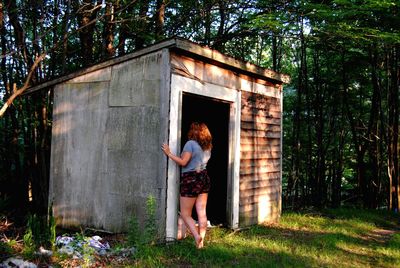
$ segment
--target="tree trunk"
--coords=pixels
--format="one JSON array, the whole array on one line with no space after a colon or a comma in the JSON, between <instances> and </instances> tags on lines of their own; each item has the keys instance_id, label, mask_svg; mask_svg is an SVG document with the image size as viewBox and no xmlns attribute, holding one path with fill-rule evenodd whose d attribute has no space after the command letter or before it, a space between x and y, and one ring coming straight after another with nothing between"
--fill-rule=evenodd
<instances>
[{"instance_id":1,"label":"tree trunk","mask_svg":"<svg viewBox=\"0 0 400 268\"><path fill-rule=\"evenodd\" d=\"M371 65L371 81L373 88L373 93L371 103L371 109L369 123L368 127L369 139L369 149L368 149L370 157L371 176L368 181L366 181L364 186L365 190L363 193L364 199L364 207L369 208L376 208L378 199L377 192L379 185L379 173L380 166L379 153L379 142L382 138L379 132L379 121L381 109L380 110L381 96L380 92L381 88L378 76L378 55L375 49L370 53Z\"/></svg>"},{"instance_id":2,"label":"tree trunk","mask_svg":"<svg viewBox=\"0 0 400 268\"><path fill-rule=\"evenodd\" d=\"M162 39L164 35L164 29L163 31L164 25L165 13L165 9L167 4L167 0L157 0L156 10L155 19L155 40L158 41Z\"/></svg>"},{"instance_id":3,"label":"tree trunk","mask_svg":"<svg viewBox=\"0 0 400 268\"><path fill-rule=\"evenodd\" d=\"M28 189L29 187L27 178L24 175L24 161L22 161L21 156L25 155L24 149L20 147L19 143L19 139L21 131L19 120L23 118L17 118L17 110L18 104L14 104L14 106L10 106L9 113L11 121L12 134L10 142L10 150L11 154L9 156L11 160L11 165L10 170L14 169L13 176L13 187L11 188L14 194L12 196L15 198L13 202L16 208L21 208L22 210L27 207L28 201ZM13 90L14 91L16 90L16 86L14 83ZM11 92L10 88L8 94L9 96Z\"/></svg>"},{"instance_id":4,"label":"tree trunk","mask_svg":"<svg viewBox=\"0 0 400 268\"><path fill-rule=\"evenodd\" d=\"M30 16L32 16L32 24L33 22L32 33L33 39L38 41L32 43L33 49L33 55L39 55L42 53L41 48L39 45L39 36L38 31L40 32L44 32L43 29L43 25L41 24L38 25L38 22L40 22L40 16L43 11L42 9L42 5L39 4L37 0L32 0L32 10ZM38 67L35 71L35 73L34 77L37 77L37 82L40 82L39 81L42 76L41 68ZM43 37L42 40L41 40L44 46L45 45L43 42ZM41 10L42 12L40 12L39 14L39 10Z\"/></svg>"},{"instance_id":5,"label":"tree trunk","mask_svg":"<svg viewBox=\"0 0 400 268\"><path fill-rule=\"evenodd\" d=\"M67 0L65 13L62 20L63 40L62 53L62 57L61 61L62 65L61 72L63 75L66 71L67 65L68 43L67 36L68 36L68 32L71 7L71 0Z\"/></svg>"},{"instance_id":6,"label":"tree trunk","mask_svg":"<svg viewBox=\"0 0 400 268\"><path fill-rule=\"evenodd\" d=\"M205 45L210 46L211 42L211 25L212 21L211 14L212 4L210 0L205 0L204 3L203 9L204 27L204 39L202 43Z\"/></svg>"},{"instance_id":7,"label":"tree trunk","mask_svg":"<svg viewBox=\"0 0 400 268\"><path fill-rule=\"evenodd\" d=\"M13 26L16 45L20 50L23 59L27 66L28 71L29 70L33 64L33 60L31 54L28 50L25 40L25 34L23 28L20 23L20 15L16 12L20 11L16 4L16 1L5 0L5 3L8 9L8 14L10 22ZM35 75L32 75L32 81L34 84L37 80Z\"/></svg>"},{"instance_id":8,"label":"tree trunk","mask_svg":"<svg viewBox=\"0 0 400 268\"><path fill-rule=\"evenodd\" d=\"M60 64L57 60L58 56L58 53L54 50L52 50L50 54L50 63L49 63L47 76L51 78L55 76L55 73L58 68L56 67ZM59 0L55 0L53 6L53 11L54 15L52 23L53 26L57 25L57 21L60 13L59 6L60 5ZM57 27L53 27L52 47L53 46L59 41L57 39L59 35L59 32L57 31Z\"/></svg>"},{"instance_id":9,"label":"tree trunk","mask_svg":"<svg viewBox=\"0 0 400 268\"><path fill-rule=\"evenodd\" d=\"M114 40L114 32L115 28L114 17L114 7L112 3L107 3L106 5L106 9L104 18L105 22L104 21L103 38L103 55L105 59L110 58L114 56L115 55Z\"/></svg>"},{"instance_id":10,"label":"tree trunk","mask_svg":"<svg viewBox=\"0 0 400 268\"><path fill-rule=\"evenodd\" d=\"M278 51L277 38L278 38L274 32L272 34L272 68L274 71L278 71L277 63L278 57Z\"/></svg>"},{"instance_id":11,"label":"tree trunk","mask_svg":"<svg viewBox=\"0 0 400 268\"><path fill-rule=\"evenodd\" d=\"M293 120L293 133L291 165L291 174L289 175L288 182L286 197L286 202L292 206L292 207L304 205L306 196L303 193L301 203L298 199L299 191L304 191L304 187L299 188L299 184L305 185L304 180L304 175L300 179L300 167L301 151L302 149L301 144L302 144L300 132L301 132L301 112L303 104L302 97L303 99L303 93L305 89L306 69L305 54L306 50L305 48L304 37L301 30L300 36L301 40L301 49L299 57L300 61L297 96L296 101Z\"/></svg>"},{"instance_id":12,"label":"tree trunk","mask_svg":"<svg viewBox=\"0 0 400 268\"><path fill-rule=\"evenodd\" d=\"M134 5L129 5L125 7L123 12L120 11L121 7L122 8L120 3L118 2L114 4L114 9L117 13L118 18L115 20L121 20L118 36L118 44L116 47L117 52L118 56L125 55L126 51L126 41L128 37L132 36L127 20L124 19L124 15L127 16L134 13Z\"/></svg>"},{"instance_id":13,"label":"tree trunk","mask_svg":"<svg viewBox=\"0 0 400 268\"><path fill-rule=\"evenodd\" d=\"M81 44L81 51L80 49L83 67L93 63L93 36L95 28L95 24L93 22L96 18L98 10L97 6L93 5L91 0L83 0L83 4L79 5L80 1L74 0L73 3L74 11L77 16L79 29L79 36ZM97 4L100 5L101 0L97 0Z\"/></svg>"},{"instance_id":14,"label":"tree trunk","mask_svg":"<svg viewBox=\"0 0 400 268\"><path fill-rule=\"evenodd\" d=\"M148 19L148 15L147 15L149 8L149 1L147 0L143 0L138 2L139 4L139 19L138 26L136 30L135 49L140 49L144 47L145 43L145 37L147 33L148 27L148 22L147 24Z\"/></svg>"},{"instance_id":15,"label":"tree trunk","mask_svg":"<svg viewBox=\"0 0 400 268\"><path fill-rule=\"evenodd\" d=\"M336 149L337 154L334 154L334 159L337 159L336 163L334 166L334 172L332 178L332 194L331 192L332 207L336 208L340 207L341 201L341 185L343 174L343 156L344 152L345 134L345 130L340 128L339 133L339 138L337 151Z\"/></svg>"},{"instance_id":16,"label":"tree trunk","mask_svg":"<svg viewBox=\"0 0 400 268\"><path fill-rule=\"evenodd\" d=\"M2 79L3 83L6 84L8 83L8 78L7 73L6 66L7 58L6 60L7 46L7 40L6 38L7 32L3 22L4 16L3 2L0 0L0 33L1 53L1 66L0 64Z\"/></svg>"},{"instance_id":17,"label":"tree trunk","mask_svg":"<svg viewBox=\"0 0 400 268\"><path fill-rule=\"evenodd\" d=\"M220 20L218 29L214 44L213 43L213 48L222 52L224 52L224 48L225 40L224 36L226 19L226 4L224 0L218 0L218 8Z\"/></svg>"},{"instance_id":18,"label":"tree trunk","mask_svg":"<svg viewBox=\"0 0 400 268\"><path fill-rule=\"evenodd\" d=\"M389 76L390 82L388 96L389 117L388 124L388 143L387 147L388 153L388 166L389 188L389 210L398 211L400 207L399 188L399 166L398 155L399 151L398 142L399 114L399 90L400 68L398 67L399 61L399 47L392 49L389 59Z\"/></svg>"},{"instance_id":19,"label":"tree trunk","mask_svg":"<svg viewBox=\"0 0 400 268\"><path fill-rule=\"evenodd\" d=\"M343 51L341 56L342 60L341 65L342 63L342 83L343 91L344 99L343 97L346 115L349 122L350 129L351 131L353 144L356 155L356 163L357 185L357 198L362 197L365 190L365 166L364 158L366 147L363 143L359 137L357 130L358 129L358 125L353 114L352 110L350 109L348 87L348 83L346 75L346 71L345 52Z\"/></svg>"}]
</instances>

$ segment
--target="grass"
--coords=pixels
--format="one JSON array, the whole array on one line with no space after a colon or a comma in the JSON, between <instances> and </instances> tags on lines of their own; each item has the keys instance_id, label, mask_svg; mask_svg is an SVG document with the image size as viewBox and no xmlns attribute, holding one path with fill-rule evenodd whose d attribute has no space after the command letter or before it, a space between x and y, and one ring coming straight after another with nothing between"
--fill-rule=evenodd
<instances>
[{"instance_id":1,"label":"grass","mask_svg":"<svg viewBox=\"0 0 400 268\"><path fill-rule=\"evenodd\" d=\"M393 230L399 228L399 217L385 212L348 209L339 209L320 212L301 213L287 212L283 214L280 223L275 225L261 225L237 232L220 228L211 228L206 238L207 246L202 250L196 250L192 237L173 244L148 247L138 254L132 266L145 267L181 266L208 267L361 267L400 267L400 232L384 232L384 230Z\"/></svg>"},{"instance_id":2,"label":"grass","mask_svg":"<svg viewBox=\"0 0 400 268\"><path fill-rule=\"evenodd\" d=\"M333 210L297 212L284 212L278 225L260 225L238 231L234 231L222 228L212 228L207 232L205 249L197 250L191 237L174 243L142 246L134 257L117 265L106 259L98 260L96 267L363 267L400 267L400 216L383 211L373 211L353 209L337 209ZM52 267L69 267L67 259L59 266L57 264L57 260L51 261ZM3 249L10 251L13 246L2 244Z\"/></svg>"}]
</instances>

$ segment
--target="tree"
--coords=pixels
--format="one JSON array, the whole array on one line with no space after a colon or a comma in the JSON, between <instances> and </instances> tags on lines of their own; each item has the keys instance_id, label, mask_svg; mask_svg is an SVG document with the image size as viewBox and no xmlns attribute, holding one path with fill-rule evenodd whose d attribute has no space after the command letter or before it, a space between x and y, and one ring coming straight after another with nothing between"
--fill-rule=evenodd
<instances>
[{"instance_id":1,"label":"tree","mask_svg":"<svg viewBox=\"0 0 400 268\"><path fill-rule=\"evenodd\" d=\"M338 206L345 201L371 208L386 205L393 210L399 210L400 188L398 155L399 89L399 62L400 26L399 5L396 1L361 0L300 1L242 0L203 0L199 1L133 0L46 0L12 1L0 1L0 33L1 59L0 104L3 108L0 113L0 147L1 153L0 182L8 187L0 187L0 198L12 195L27 207L29 184L33 193L32 201L38 209L45 198L40 193L46 193L50 138L52 93L44 91L28 96L21 97L21 93L28 87L110 58L120 56L163 39L177 35L211 47L230 55L291 76L293 81L284 89L284 156L283 161L284 205L293 207L312 206Z\"/></svg>"}]
</instances>

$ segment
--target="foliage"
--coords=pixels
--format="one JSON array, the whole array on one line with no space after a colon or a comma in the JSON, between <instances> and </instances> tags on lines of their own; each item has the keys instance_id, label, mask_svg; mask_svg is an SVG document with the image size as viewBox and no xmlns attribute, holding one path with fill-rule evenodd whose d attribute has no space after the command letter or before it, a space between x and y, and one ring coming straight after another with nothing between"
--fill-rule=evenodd
<instances>
[{"instance_id":1,"label":"foliage","mask_svg":"<svg viewBox=\"0 0 400 268\"><path fill-rule=\"evenodd\" d=\"M87 238L83 233L77 233L74 247L81 252L82 259L68 264L68 260L56 254L50 261L52 267L70 267L80 265L103 267L171 267L185 266L204 267L350 267L398 267L400 258L400 236L398 228L399 215L388 211L366 210L350 208L339 208L341 209L289 211L283 213L279 223L252 226L238 230L234 230L218 227L209 228L205 241L205 247L201 250L196 249L194 241L192 237L172 243L162 244L142 245L133 258L125 260L123 264L116 262L108 255L102 257L94 255L91 249L82 247ZM15 240L5 243L0 243L0 249L5 248L9 253Z\"/></svg>"},{"instance_id":2,"label":"foliage","mask_svg":"<svg viewBox=\"0 0 400 268\"><path fill-rule=\"evenodd\" d=\"M55 220L51 212L49 215L41 216L34 214L28 216L27 226L26 231L23 238L25 246L30 249L34 250L38 248L39 246L50 247L54 246L55 240L56 229L56 225Z\"/></svg>"},{"instance_id":3,"label":"foliage","mask_svg":"<svg viewBox=\"0 0 400 268\"><path fill-rule=\"evenodd\" d=\"M12 251L12 247L8 244L10 243L3 242L1 239L0 241L0 262L2 262L4 258L5 260L10 254L11 256Z\"/></svg>"},{"instance_id":4,"label":"foliage","mask_svg":"<svg viewBox=\"0 0 400 268\"><path fill-rule=\"evenodd\" d=\"M283 144L283 206L297 208L310 206L333 207L351 203L373 208L385 206L398 210L400 201L390 198L391 183L399 191L399 165L394 163L398 159L396 145L398 137L398 83L400 32L399 2L387 0L278 1L264 0L250 1L246 0L170 1L153 0L143 1L48 1L42 1L34 8L29 1L6 1L0 12L0 45L3 56L0 60L0 104L5 103L12 93L23 84L36 56L46 52L46 57L35 72L30 85L38 84L114 57L122 56L171 36L180 36L221 51L232 56L291 76L291 84L284 85ZM0 207L34 213L44 214L47 207L50 157L52 90L43 90L32 95L19 97L0 120L0 184ZM28 192L32 192L32 200L28 199Z\"/></svg>"},{"instance_id":5,"label":"foliage","mask_svg":"<svg viewBox=\"0 0 400 268\"><path fill-rule=\"evenodd\" d=\"M140 244L141 238L141 234L142 234L139 228L139 225L137 217L134 215L132 215L129 221L129 226L128 230L127 237L128 244L132 246L136 246Z\"/></svg>"},{"instance_id":6,"label":"foliage","mask_svg":"<svg viewBox=\"0 0 400 268\"><path fill-rule=\"evenodd\" d=\"M152 243L156 242L158 232L156 218L156 206L157 208L156 200L154 196L150 195L147 199L146 204L146 215L144 229L144 241L147 243Z\"/></svg>"},{"instance_id":7,"label":"foliage","mask_svg":"<svg viewBox=\"0 0 400 268\"><path fill-rule=\"evenodd\" d=\"M172 245L152 246L135 261L137 266L173 266L240 267L361 267L369 266L394 267L399 259L399 250L394 247L398 241L398 234L388 235L380 234L379 229L397 225L400 216L386 212L368 210L340 209L340 210L289 212L283 213L280 224L254 226L238 231L234 231L221 228L211 228L207 234L205 248L201 250L196 250L191 237ZM384 219L377 223L373 223L376 218Z\"/></svg>"},{"instance_id":8,"label":"foliage","mask_svg":"<svg viewBox=\"0 0 400 268\"><path fill-rule=\"evenodd\" d=\"M157 227L156 216L156 207L157 205L154 196L149 195L146 201L146 216L144 222L144 226L140 226L137 217L133 215L130 219L129 223L129 227L127 236L129 245L134 246L141 247L141 246L154 244L157 240L158 231Z\"/></svg>"},{"instance_id":9,"label":"foliage","mask_svg":"<svg viewBox=\"0 0 400 268\"><path fill-rule=\"evenodd\" d=\"M91 265L93 261L93 256L95 252L95 250L86 243L83 243L82 247L82 251L83 265L82 267L87 268L87 267L91 267Z\"/></svg>"}]
</instances>

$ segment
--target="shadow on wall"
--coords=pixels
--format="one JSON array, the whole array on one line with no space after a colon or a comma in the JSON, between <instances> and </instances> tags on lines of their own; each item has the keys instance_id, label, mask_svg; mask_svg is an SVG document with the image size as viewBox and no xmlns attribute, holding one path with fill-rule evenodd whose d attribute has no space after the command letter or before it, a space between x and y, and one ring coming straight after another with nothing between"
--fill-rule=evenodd
<instances>
[{"instance_id":1,"label":"shadow on wall","mask_svg":"<svg viewBox=\"0 0 400 268\"><path fill-rule=\"evenodd\" d=\"M279 220L280 210L280 186L280 140L281 136L280 107L280 101L276 98L255 93L243 92L242 97L241 158L241 175L240 190L241 196L240 219L241 225L247 225L266 221L273 222Z\"/></svg>"}]
</instances>

